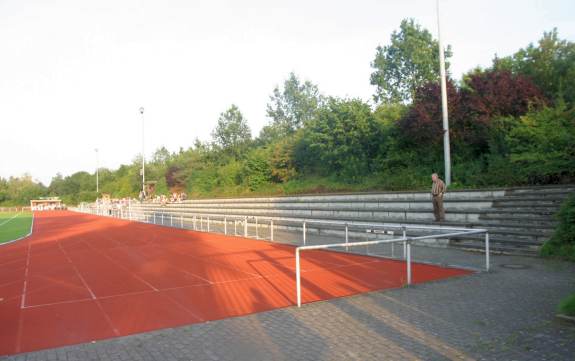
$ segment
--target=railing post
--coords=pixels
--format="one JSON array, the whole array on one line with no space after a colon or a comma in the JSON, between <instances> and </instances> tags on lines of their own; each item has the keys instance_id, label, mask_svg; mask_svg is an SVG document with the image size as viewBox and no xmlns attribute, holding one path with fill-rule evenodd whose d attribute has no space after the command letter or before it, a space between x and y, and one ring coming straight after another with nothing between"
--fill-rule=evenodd
<instances>
[{"instance_id":1,"label":"railing post","mask_svg":"<svg viewBox=\"0 0 575 361\"><path fill-rule=\"evenodd\" d=\"M407 242L405 241L404 240L403 247L403 258L406 259L407 246ZM406 238L406 228L404 225L402 228L402 236L405 240Z\"/></svg>"},{"instance_id":2,"label":"railing post","mask_svg":"<svg viewBox=\"0 0 575 361\"><path fill-rule=\"evenodd\" d=\"M207 232L210 232L210 218L211 217L207 216Z\"/></svg>"},{"instance_id":3,"label":"railing post","mask_svg":"<svg viewBox=\"0 0 575 361\"><path fill-rule=\"evenodd\" d=\"M197 228L196 225L196 215L194 215L193 218L193 228L195 232Z\"/></svg>"},{"instance_id":4,"label":"railing post","mask_svg":"<svg viewBox=\"0 0 575 361\"><path fill-rule=\"evenodd\" d=\"M486 271L489 271L490 269L490 249L489 238L489 234L487 231L485 234L485 246L486 260L485 258L486 263L485 268L486 266Z\"/></svg>"},{"instance_id":5,"label":"railing post","mask_svg":"<svg viewBox=\"0 0 575 361\"><path fill-rule=\"evenodd\" d=\"M303 245L306 245L306 223L304 220L303 225Z\"/></svg>"},{"instance_id":6,"label":"railing post","mask_svg":"<svg viewBox=\"0 0 575 361\"><path fill-rule=\"evenodd\" d=\"M224 234L227 235L227 217L224 216Z\"/></svg>"},{"instance_id":7,"label":"railing post","mask_svg":"<svg viewBox=\"0 0 575 361\"><path fill-rule=\"evenodd\" d=\"M297 306L301 308L301 285L300 264L300 249L296 247L296 288Z\"/></svg>"},{"instance_id":8,"label":"railing post","mask_svg":"<svg viewBox=\"0 0 575 361\"><path fill-rule=\"evenodd\" d=\"M234 236L237 236L237 221L235 218L234 223Z\"/></svg>"},{"instance_id":9,"label":"railing post","mask_svg":"<svg viewBox=\"0 0 575 361\"><path fill-rule=\"evenodd\" d=\"M345 227L345 242L346 244L349 243L349 234L348 229L349 231L348 225L346 222ZM348 246L346 246L346 251L348 251Z\"/></svg>"},{"instance_id":10,"label":"railing post","mask_svg":"<svg viewBox=\"0 0 575 361\"><path fill-rule=\"evenodd\" d=\"M256 215L255 219L256 235L256 239L259 239L258 221L258 217Z\"/></svg>"},{"instance_id":11,"label":"railing post","mask_svg":"<svg viewBox=\"0 0 575 361\"><path fill-rule=\"evenodd\" d=\"M173 227L173 214L170 214L170 226Z\"/></svg>"},{"instance_id":12,"label":"railing post","mask_svg":"<svg viewBox=\"0 0 575 361\"><path fill-rule=\"evenodd\" d=\"M153 224L156 224L156 214L154 211L153 216Z\"/></svg>"},{"instance_id":13,"label":"railing post","mask_svg":"<svg viewBox=\"0 0 575 361\"><path fill-rule=\"evenodd\" d=\"M244 237L248 238L248 231L247 216L244 219Z\"/></svg>"},{"instance_id":14,"label":"railing post","mask_svg":"<svg viewBox=\"0 0 575 361\"><path fill-rule=\"evenodd\" d=\"M412 277L411 260L411 246L409 242L405 242L407 243L407 254L406 258L407 272L407 285L411 285L412 281Z\"/></svg>"},{"instance_id":15,"label":"railing post","mask_svg":"<svg viewBox=\"0 0 575 361\"><path fill-rule=\"evenodd\" d=\"M200 216L200 231L203 231L203 216Z\"/></svg>"},{"instance_id":16,"label":"railing post","mask_svg":"<svg viewBox=\"0 0 575 361\"><path fill-rule=\"evenodd\" d=\"M274 239L274 228L273 219L271 219L270 224L270 240L273 241Z\"/></svg>"},{"instance_id":17,"label":"railing post","mask_svg":"<svg viewBox=\"0 0 575 361\"><path fill-rule=\"evenodd\" d=\"M184 228L183 221L183 215L181 215L180 218L180 225L182 229Z\"/></svg>"}]
</instances>

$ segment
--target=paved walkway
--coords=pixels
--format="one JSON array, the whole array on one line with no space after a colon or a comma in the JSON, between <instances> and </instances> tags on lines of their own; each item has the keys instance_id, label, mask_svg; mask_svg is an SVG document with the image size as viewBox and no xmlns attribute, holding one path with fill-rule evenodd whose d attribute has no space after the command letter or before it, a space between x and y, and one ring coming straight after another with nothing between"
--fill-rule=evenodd
<instances>
[{"instance_id":1,"label":"paved walkway","mask_svg":"<svg viewBox=\"0 0 575 361\"><path fill-rule=\"evenodd\" d=\"M378 292L307 305L300 309L294 307L241 317L152 332L103 341L1 358L7 360L202 360L393 360L415 359L434 360L458 359L499 360L573 360L575 353L575 325L554 319L556 306L559 300L575 290L575 265L532 258L493 256L493 271L400 289ZM510 263L527 267L521 269L505 268ZM483 256L467 254L480 263Z\"/></svg>"}]
</instances>

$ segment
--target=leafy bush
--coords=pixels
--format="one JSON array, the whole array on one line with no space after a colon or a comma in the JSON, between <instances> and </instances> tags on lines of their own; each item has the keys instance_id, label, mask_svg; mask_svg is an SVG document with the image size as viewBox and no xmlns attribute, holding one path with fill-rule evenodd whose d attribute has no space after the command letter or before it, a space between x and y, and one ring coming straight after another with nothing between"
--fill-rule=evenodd
<instances>
[{"instance_id":1,"label":"leafy bush","mask_svg":"<svg viewBox=\"0 0 575 361\"><path fill-rule=\"evenodd\" d=\"M272 178L272 171L268 160L269 158L268 152L264 149L259 149L250 153L245 163L243 174L249 190L254 191L258 190L261 186L270 182Z\"/></svg>"},{"instance_id":2,"label":"leafy bush","mask_svg":"<svg viewBox=\"0 0 575 361\"><path fill-rule=\"evenodd\" d=\"M510 153L510 160L517 172L527 178L530 184L542 184L555 183L564 178L572 178L575 174L575 108L567 110L562 106L554 108L546 108L537 112L533 112L521 117L517 126L511 129L507 136Z\"/></svg>"},{"instance_id":3,"label":"leafy bush","mask_svg":"<svg viewBox=\"0 0 575 361\"><path fill-rule=\"evenodd\" d=\"M575 262L575 194L569 197L563 204L557 215L559 223L551 239L544 244L541 250L541 256L553 256L569 260Z\"/></svg>"},{"instance_id":4,"label":"leafy bush","mask_svg":"<svg viewBox=\"0 0 575 361\"><path fill-rule=\"evenodd\" d=\"M574 293L569 296L560 302L559 306L558 307L558 311L562 314L564 314L570 316L575 316L575 293Z\"/></svg>"},{"instance_id":5,"label":"leafy bush","mask_svg":"<svg viewBox=\"0 0 575 361\"><path fill-rule=\"evenodd\" d=\"M294 158L295 145L298 140L294 137L288 137L283 139L278 140L272 147L270 159L271 175L274 182L285 182L296 177L297 173Z\"/></svg>"},{"instance_id":6,"label":"leafy bush","mask_svg":"<svg viewBox=\"0 0 575 361\"><path fill-rule=\"evenodd\" d=\"M305 159L300 159L299 164L313 165L323 169L326 174L334 173L346 180L356 184L373 169L371 160L375 159L379 149L380 129L374 118L369 105L357 99L349 100L330 98L325 108L319 109L318 116L304 130L303 149L295 153Z\"/></svg>"}]
</instances>

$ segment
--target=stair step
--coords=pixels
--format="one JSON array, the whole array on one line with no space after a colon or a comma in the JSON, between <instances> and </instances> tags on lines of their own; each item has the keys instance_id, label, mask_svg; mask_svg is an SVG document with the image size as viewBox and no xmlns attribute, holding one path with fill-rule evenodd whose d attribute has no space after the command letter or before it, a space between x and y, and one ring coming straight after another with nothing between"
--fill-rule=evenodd
<instances>
[{"instance_id":1,"label":"stair step","mask_svg":"<svg viewBox=\"0 0 575 361\"><path fill-rule=\"evenodd\" d=\"M495 254L508 254L522 256L537 256L539 253L539 248L530 246L526 247L522 247L518 246L499 243L490 243L490 253ZM463 242L459 242L455 241L450 243L450 247L479 252L484 252L485 248L484 244L476 243Z\"/></svg>"},{"instance_id":2,"label":"stair step","mask_svg":"<svg viewBox=\"0 0 575 361\"><path fill-rule=\"evenodd\" d=\"M482 228L489 230L491 249L495 252L502 252L516 254L537 255L539 248L543 242L551 237L558 222L554 217L564 200L575 191L575 185L560 185L539 187L521 187L505 189L450 191L445 198L446 216L448 221L434 224L430 196L428 192L403 192L315 195L281 197L191 200L180 203L164 205L148 203L134 206L137 208L184 217L189 220L193 213L209 214L214 217L220 217L226 214L235 214L242 218L246 216L253 220L254 216L273 217L279 226L300 227L303 220L343 221L351 223L391 223L461 227ZM456 248L482 250L484 235L474 235L463 238L459 237L451 240L451 245ZM337 226L324 225L322 229L328 232L340 232ZM308 222L310 232L317 231L317 227ZM351 226L350 232L364 232Z\"/></svg>"},{"instance_id":3,"label":"stair step","mask_svg":"<svg viewBox=\"0 0 575 361\"><path fill-rule=\"evenodd\" d=\"M481 215L479 218L479 222L488 221L492 224L496 223L505 224L510 224L514 223L519 224L528 224L533 226L538 225L553 227L559 222L552 217L540 217L536 218L532 217L528 219L520 216L516 216L508 215L504 216L494 215Z\"/></svg>"}]
</instances>

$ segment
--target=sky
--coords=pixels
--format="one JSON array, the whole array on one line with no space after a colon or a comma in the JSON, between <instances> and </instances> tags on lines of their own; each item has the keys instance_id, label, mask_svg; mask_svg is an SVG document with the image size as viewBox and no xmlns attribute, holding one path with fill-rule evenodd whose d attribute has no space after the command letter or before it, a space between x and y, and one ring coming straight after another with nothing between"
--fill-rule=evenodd
<instances>
[{"instance_id":1,"label":"sky","mask_svg":"<svg viewBox=\"0 0 575 361\"><path fill-rule=\"evenodd\" d=\"M68 175L81 170L93 173L96 167L96 147L99 151L99 166L113 168L132 161L142 150L142 120L138 110L144 106L146 158L163 145L171 151L190 147L195 139L209 140L220 113L235 103L247 119L254 137L269 120L266 116L266 105L275 86L282 84L290 72L316 84L324 95L359 98L370 101L376 89L369 82L376 46L388 44L391 34L404 18L413 18L437 37L436 0L226 1L135 1L130 0L60 1L0 0L0 177L17 176L27 173L47 185L56 173ZM540 39L543 33L557 27L561 38L575 41L575 1L535 0L440 0L443 43L452 45L451 73L456 79L476 66L489 67L495 54L505 56Z\"/></svg>"}]
</instances>

